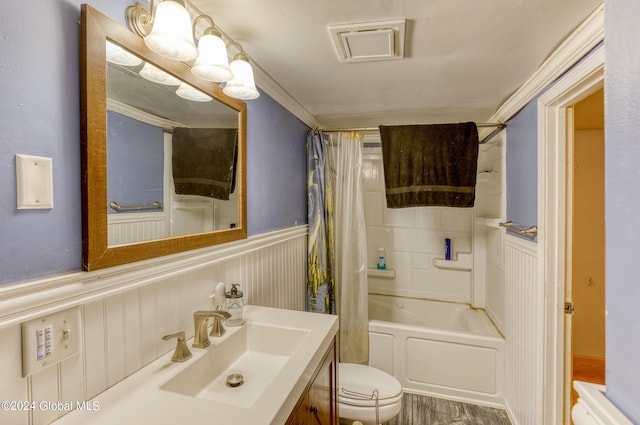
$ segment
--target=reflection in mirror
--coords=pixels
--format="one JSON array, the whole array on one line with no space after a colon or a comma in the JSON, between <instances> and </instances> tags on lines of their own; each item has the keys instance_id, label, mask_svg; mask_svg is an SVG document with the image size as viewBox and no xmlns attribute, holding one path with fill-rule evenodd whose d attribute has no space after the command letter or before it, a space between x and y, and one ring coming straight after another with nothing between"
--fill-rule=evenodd
<instances>
[{"instance_id":1,"label":"reflection in mirror","mask_svg":"<svg viewBox=\"0 0 640 425\"><path fill-rule=\"evenodd\" d=\"M209 232L238 226L238 199L235 190L235 173L238 120L236 111L112 43L107 40L107 141L108 245L113 246L175 236ZM110 52L119 52L115 60L111 60Z\"/></svg>"},{"instance_id":2,"label":"reflection in mirror","mask_svg":"<svg viewBox=\"0 0 640 425\"><path fill-rule=\"evenodd\" d=\"M246 103L226 96L218 85L197 79L186 64L165 59L150 51L139 37L84 3L81 18L81 86L83 233L83 269L94 270L246 238Z\"/></svg>"}]
</instances>

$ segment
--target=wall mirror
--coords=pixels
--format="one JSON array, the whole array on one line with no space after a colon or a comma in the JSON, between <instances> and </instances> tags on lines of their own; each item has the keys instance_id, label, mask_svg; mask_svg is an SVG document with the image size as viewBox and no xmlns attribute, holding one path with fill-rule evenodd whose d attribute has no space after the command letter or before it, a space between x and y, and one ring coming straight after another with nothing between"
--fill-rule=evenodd
<instances>
[{"instance_id":1,"label":"wall mirror","mask_svg":"<svg viewBox=\"0 0 640 425\"><path fill-rule=\"evenodd\" d=\"M193 76L188 65L162 58L148 49L141 38L89 6L82 4L81 29L81 90L83 233L83 269L94 270L246 238L246 103L226 96L218 85L200 80Z\"/></svg>"}]
</instances>

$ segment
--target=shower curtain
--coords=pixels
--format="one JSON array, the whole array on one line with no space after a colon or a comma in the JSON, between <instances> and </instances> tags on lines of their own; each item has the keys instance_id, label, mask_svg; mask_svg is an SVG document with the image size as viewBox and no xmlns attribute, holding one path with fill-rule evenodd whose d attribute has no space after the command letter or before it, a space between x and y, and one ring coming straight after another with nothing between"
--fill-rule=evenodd
<instances>
[{"instance_id":1,"label":"shower curtain","mask_svg":"<svg viewBox=\"0 0 640 425\"><path fill-rule=\"evenodd\" d=\"M315 131L309 133L307 137L307 167L308 249L307 272L307 311L336 314L335 301L335 275L334 239L332 183L328 180L331 176L326 159L327 135Z\"/></svg>"},{"instance_id":2,"label":"shower curtain","mask_svg":"<svg viewBox=\"0 0 640 425\"><path fill-rule=\"evenodd\" d=\"M344 132L325 134L311 131L308 138L309 188L309 276L308 289L310 310L338 314L340 322L340 362L368 363L368 319L366 245L364 213L364 196L362 178L362 134L357 132ZM327 260L326 267L320 267L320 259ZM324 300L324 309L320 309L319 296ZM325 223L318 223L322 217Z\"/></svg>"}]
</instances>

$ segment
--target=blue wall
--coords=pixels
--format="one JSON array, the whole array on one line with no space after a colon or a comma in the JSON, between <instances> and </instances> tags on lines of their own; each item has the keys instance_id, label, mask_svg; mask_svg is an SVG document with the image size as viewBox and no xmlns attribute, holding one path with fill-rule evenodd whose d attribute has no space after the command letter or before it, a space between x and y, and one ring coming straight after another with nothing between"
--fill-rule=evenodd
<instances>
[{"instance_id":1,"label":"blue wall","mask_svg":"<svg viewBox=\"0 0 640 425\"><path fill-rule=\"evenodd\" d=\"M306 196L306 134L309 128L262 91L261 96L247 104L248 121L247 130L247 170L249 182L247 191L248 227L249 236L307 223ZM267 114L260 111L270 111Z\"/></svg>"},{"instance_id":2,"label":"blue wall","mask_svg":"<svg viewBox=\"0 0 640 425\"><path fill-rule=\"evenodd\" d=\"M512 221L522 229L538 223L537 216L537 99L534 99L512 119L508 121L507 130L506 169L507 193L507 219Z\"/></svg>"},{"instance_id":3,"label":"blue wall","mask_svg":"<svg viewBox=\"0 0 640 425\"><path fill-rule=\"evenodd\" d=\"M30 2L0 1L0 146L0 285L80 270L82 253L79 96L79 21L81 0L39 0ZM304 139L307 128L296 118L263 93L259 100L248 103L248 217L250 234L254 234L306 223L306 198L304 187L306 180ZM16 210L15 153L53 157L54 208L49 210ZM135 0L94 0L87 3L123 25L126 7L135 4Z\"/></svg>"},{"instance_id":4,"label":"blue wall","mask_svg":"<svg viewBox=\"0 0 640 425\"><path fill-rule=\"evenodd\" d=\"M620 407L634 423L640 424L640 313L640 282L638 264L640 257L640 239L634 226L637 222L640 209L640 75L640 26L637 21L640 16L640 2L636 0L606 0L605 7L606 58L605 63L605 157L606 285L606 306L608 313L606 321L606 331L607 397Z\"/></svg>"}]
</instances>

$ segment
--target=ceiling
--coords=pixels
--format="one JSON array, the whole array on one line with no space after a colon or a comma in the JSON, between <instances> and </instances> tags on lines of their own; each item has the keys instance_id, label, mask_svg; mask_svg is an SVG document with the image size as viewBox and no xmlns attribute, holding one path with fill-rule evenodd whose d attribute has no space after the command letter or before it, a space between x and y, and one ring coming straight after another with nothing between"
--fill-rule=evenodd
<instances>
[{"instance_id":1,"label":"ceiling","mask_svg":"<svg viewBox=\"0 0 640 425\"><path fill-rule=\"evenodd\" d=\"M532 75L550 53L584 20L601 4L601 0L270 0L190 0L191 4L214 19L217 25L234 40L240 42L254 63L312 115L323 128L375 127L382 124L423 124L441 122L486 121L507 98ZM332 43L328 25L376 21L406 18L406 41L404 45L404 59L366 62L341 63Z\"/></svg>"}]
</instances>

